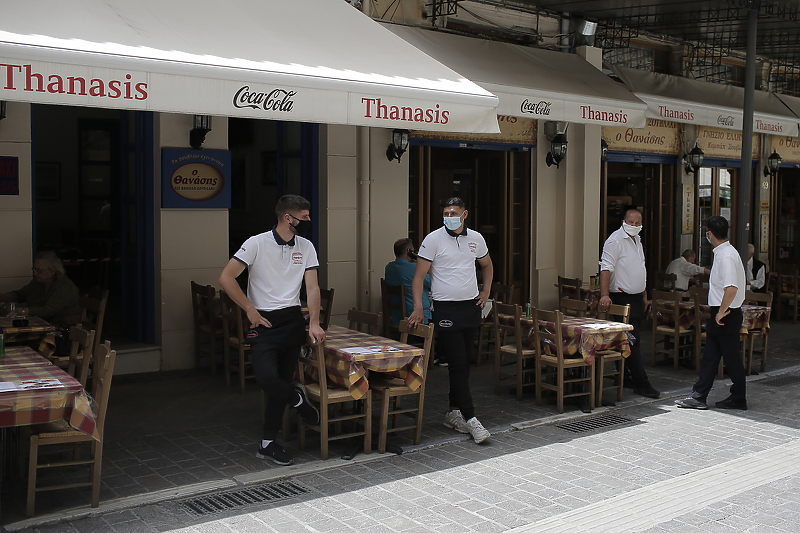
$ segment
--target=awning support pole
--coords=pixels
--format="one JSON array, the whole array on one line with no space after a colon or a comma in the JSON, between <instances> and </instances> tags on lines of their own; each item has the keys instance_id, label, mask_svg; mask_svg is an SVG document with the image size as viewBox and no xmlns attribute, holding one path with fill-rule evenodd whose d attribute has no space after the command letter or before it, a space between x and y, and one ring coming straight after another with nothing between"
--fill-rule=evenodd
<instances>
[{"instance_id":1,"label":"awning support pole","mask_svg":"<svg viewBox=\"0 0 800 533\"><path fill-rule=\"evenodd\" d=\"M739 204L737 214L737 233L736 246L744 263L748 260L748 251L749 233L746 229L750 218L752 175L753 123L755 78L757 23L758 12L748 7L747 51L745 77L745 92L743 110L743 130L740 180L739 185ZM751 233L754 228L750 228Z\"/></svg>"}]
</instances>

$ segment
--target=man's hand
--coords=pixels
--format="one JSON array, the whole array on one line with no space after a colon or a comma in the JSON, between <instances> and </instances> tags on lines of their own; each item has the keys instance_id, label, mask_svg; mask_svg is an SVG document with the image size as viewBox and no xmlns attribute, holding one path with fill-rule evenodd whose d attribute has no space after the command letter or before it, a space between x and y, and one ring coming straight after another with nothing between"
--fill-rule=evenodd
<instances>
[{"instance_id":1,"label":"man's hand","mask_svg":"<svg viewBox=\"0 0 800 533\"><path fill-rule=\"evenodd\" d=\"M645 290L642 294L643 298L644 309L646 313L649 303L646 292Z\"/></svg>"},{"instance_id":2,"label":"man's hand","mask_svg":"<svg viewBox=\"0 0 800 533\"><path fill-rule=\"evenodd\" d=\"M609 308L612 303L610 296L606 295L605 295L601 297L599 302L598 307L602 312L607 312Z\"/></svg>"},{"instance_id":3,"label":"man's hand","mask_svg":"<svg viewBox=\"0 0 800 533\"><path fill-rule=\"evenodd\" d=\"M325 333L323 329L317 324L309 326L309 336L312 340L314 344L318 344L324 341L325 337Z\"/></svg>"},{"instance_id":4,"label":"man's hand","mask_svg":"<svg viewBox=\"0 0 800 533\"><path fill-rule=\"evenodd\" d=\"M424 324L424 317L422 309L416 309L415 309L408 318L408 327L413 330L419 324Z\"/></svg>"},{"instance_id":5,"label":"man's hand","mask_svg":"<svg viewBox=\"0 0 800 533\"><path fill-rule=\"evenodd\" d=\"M249 308L246 313L247 317L250 322L250 328L255 328L260 325L262 325L268 328L272 327L271 323L265 318L261 315L255 307Z\"/></svg>"},{"instance_id":6,"label":"man's hand","mask_svg":"<svg viewBox=\"0 0 800 533\"><path fill-rule=\"evenodd\" d=\"M486 303L488 300L490 295L490 291L486 290L482 291L481 291L476 299L476 305L479 305L482 309L485 307Z\"/></svg>"},{"instance_id":7,"label":"man's hand","mask_svg":"<svg viewBox=\"0 0 800 533\"><path fill-rule=\"evenodd\" d=\"M715 318L717 324L721 326L724 325L722 321L730 312L730 309L726 309L724 313L720 310L717 314Z\"/></svg>"}]
</instances>

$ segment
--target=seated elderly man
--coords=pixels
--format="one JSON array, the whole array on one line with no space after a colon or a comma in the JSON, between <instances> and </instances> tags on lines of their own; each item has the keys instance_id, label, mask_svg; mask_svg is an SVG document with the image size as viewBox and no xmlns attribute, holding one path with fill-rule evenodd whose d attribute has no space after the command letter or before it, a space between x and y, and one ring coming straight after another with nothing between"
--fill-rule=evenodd
<instances>
[{"instance_id":1,"label":"seated elderly man","mask_svg":"<svg viewBox=\"0 0 800 533\"><path fill-rule=\"evenodd\" d=\"M705 273L706 274L710 273L709 269L695 264L697 257L695 251L688 249L683 252L681 256L671 262L666 269L667 274L676 274L675 290L686 292L689 290L690 279L692 276Z\"/></svg>"},{"instance_id":2,"label":"seated elderly man","mask_svg":"<svg viewBox=\"0 0 800 533\"><path fill-rule=\"evenodd\" d=\"M62 262L54 252L47 251L38 253L33 268L33 280L23 287L8 293L0 293L0 302L22 302L17 306L16 313L22 315L37 316L55 325L74 325L80 321L79 294L78 287L66 276Z\"/></svg>"}]
</instances>

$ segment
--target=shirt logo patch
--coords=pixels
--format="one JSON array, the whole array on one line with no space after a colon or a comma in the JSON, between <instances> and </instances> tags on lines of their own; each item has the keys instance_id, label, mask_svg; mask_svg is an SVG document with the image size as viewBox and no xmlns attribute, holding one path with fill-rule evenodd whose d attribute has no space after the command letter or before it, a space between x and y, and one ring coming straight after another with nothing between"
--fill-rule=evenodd
<instances>
[{"instance_id":1,"label":"shirt logo patch","mask_svg":"<svg viewBox=\"0 0 800 533\"><path fill-rule=\"evenodd\" d=\"M477 244L473 242L470 242L469 244L469 248L472 253L476 253L477 248Z\"/></svg>"},{"instance_id":2,"label":"shirt logo patch","mask_svg":"<svg viewBox=\"0 0 800 533\"><path fill-rule=\"evenodd\" d=\"M292 255L292 264L295 265L302 265L303 263L303 254L300 252L293 252Z\"/></svg>"}]
</instances>

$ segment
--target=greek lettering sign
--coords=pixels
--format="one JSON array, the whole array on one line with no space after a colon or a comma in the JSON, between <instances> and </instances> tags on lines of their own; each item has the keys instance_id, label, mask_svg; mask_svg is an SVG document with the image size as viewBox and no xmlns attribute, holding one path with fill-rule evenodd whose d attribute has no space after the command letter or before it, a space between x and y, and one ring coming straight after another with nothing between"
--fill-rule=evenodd
<instances>
[{"instance_id":1,"label":"greek lettering sign","mask_svg":"<svg viewBox=\"0 0 800 533\"><path fill-rule=\"evenodd\" d=\"M231 189L230 152L217 150L162 149L162 208L231 208Z\"/></svg>"},{"instance_id":2,"label":"greek lettering sign","mask_svg":"<svg viewBox=\"0 0 800 533\"><path fill-rule=\"evenodd\" d=\"M681 233L685 235L693 233L694 197L694 186L690 184L683 183L682 206L681 205L682 212L682 229Z\"/></svg>"},{"instance_id":3,"label":"greek lettering sign","mask_svg":"<svg viewBox=\"0 0 800 533\"><path fill-rule=\"evenodd\" d=\"M606 126L602 126L602 136L609 145L609 150L631 152L667 154L678 155L680 147L678 123L661 119L647 118L645 128L640 129Z\"/></svg>"},{"instance_id":4,"label":"greek lettering sign","mask_svg":"<svg viewBox=\"0 0 800 533\"><path fill-rule=\"evenodd\" d=\"M796 137L781 136L773 135L771 138L771 152L775 151L779 154L784 162L796 163L800 162L800 138Z\"/></svg>"},{"instance_id":5,"label":"greek lettering sign","mask_svg":"<svg viewBox=\"0 0 800 533\"><path fill-rule=\"evenodd\" d=\"M482 134L454 133L423 131L411 131L409 136L417 138L444 140L452 140L470 143L500 143L530 145L536 145L537 125L537 120L512 116L499 115L497 119L500 129L500 134Z\"/></svg>"},{"instance_id":6,"label":"greek lettering sign","mask_svg":"<svg viewBox=\"0 0 800 533\"><path fill-rule=\"evenodd\" d=\"M707 157L740 160L742 155L742 133L739 131L734 131L711 127L698 126L696 131L698 136L697 143ZM756 133L753 134L752 156L755 161L759 158L760 146L760 135Z\"/></svg>"},{"instance_id":7,"label":"greek lettering sign","mask_svg":"<svg viewBox=\"0 0 800 533\"><path fill-rule=\"evenodd\" d=\"M19 159L15 157L0 156L0 195L19 195Z\"/></svg>"}]
</instances>

